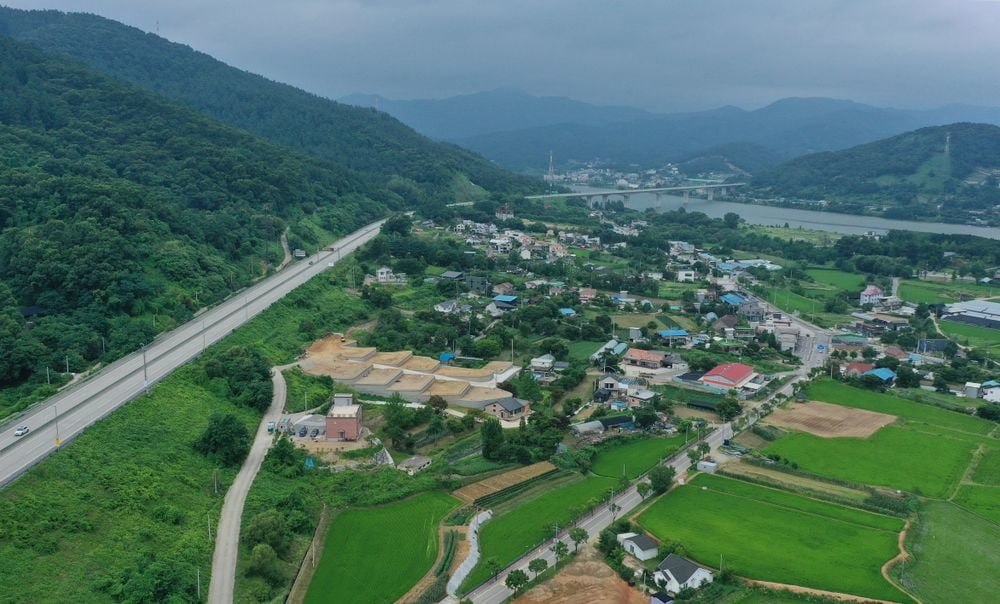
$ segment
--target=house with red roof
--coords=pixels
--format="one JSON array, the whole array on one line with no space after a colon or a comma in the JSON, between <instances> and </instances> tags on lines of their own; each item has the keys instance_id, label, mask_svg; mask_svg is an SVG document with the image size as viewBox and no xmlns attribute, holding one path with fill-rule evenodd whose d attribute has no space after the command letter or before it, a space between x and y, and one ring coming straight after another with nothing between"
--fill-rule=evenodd
<instances>
[{"instance_id":1,"label":"house with red roof","mask_svg":"<svg viewBox=\"0 0 1000 604\"><path fill-rule=\"evenodd\" d=\"M850 377L858 377L875 368L873 364L860 362L852 362L847 365L844 371L845 376Z\"/></svg>"},{"instance_id":2,"label":"house with red roof","mask_svg":"<svg viewBox=\"0 0 1000 604\"><path fill-rule=\"evenodd\" d=\"M735 389L738 390L751 381L757 375L754 371L752 367L741 363L726 363L715 367L711 370L705 373L700 379L703 384L727 390Z\"/></svg>"},{"instance_id":3,"label":"house with red roof","mask_svg":"<svg viewBox=\"0 0 1000 604\"><path fill-rule=\"evenodd\" d=\"M869 285L860 293L859 300L860 305L871 304L875 306L879 305L885 297L884 290L874 285Z\"/></svg>"}]
</instances>

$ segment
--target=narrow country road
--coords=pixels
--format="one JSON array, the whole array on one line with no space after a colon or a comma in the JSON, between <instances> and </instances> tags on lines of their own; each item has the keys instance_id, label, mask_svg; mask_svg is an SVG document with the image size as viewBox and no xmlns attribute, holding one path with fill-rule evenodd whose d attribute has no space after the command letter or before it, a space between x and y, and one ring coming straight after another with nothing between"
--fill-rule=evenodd
<instances>
[{"instance_id":1,"label":"narrow country road","mask_svg":"<svg viewBox=\"0 0 1000 604\"><path fill-rule=\"evenodd\" d=\"M277 269L279 271L285 268L292 260L292 254L288 244L287 236L288 228L280 235L280 241L283 252L283 259Z\"/></svg>"},{"instance_id":2,"label":"narrow country road","mask_svg":"<svg viewBox=\"0 0 1000 604\"><path fill-rule=\"evenodd\" d=\"M271 421L277 421L281 414L287 395L287 388L282 371L295 365L296 363L272 368L273 395L271 404L261 421L249 453L226 495L218 524L213 558L208 600L209 604L229 604L233 601L235 580L242 515L246 497L272 441L272 435L268 434L267 423Z\"/></svg>"}]
</instances>

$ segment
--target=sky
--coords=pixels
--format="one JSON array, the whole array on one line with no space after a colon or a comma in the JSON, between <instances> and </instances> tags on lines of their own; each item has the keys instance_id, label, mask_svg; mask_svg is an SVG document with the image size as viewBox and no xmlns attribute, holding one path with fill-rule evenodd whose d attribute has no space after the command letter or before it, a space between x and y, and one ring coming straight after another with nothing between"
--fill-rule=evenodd
<instances>
[{"instance_id":1,"label":"sky","mask_svg":"<svg viewBox=\"0 0 1000 604\"><path fill-rule=\"evenodd\" d=\"M541 95L566 96L594 103L629 105L656 111L700 110L725 105L755 108L788 96L825 96L894 107L923 108L952 103L1000 106L1000 79L993 73L1000 57L1000 2L981 0L641 0L613 2L597 0L0 0L9 6L95 13L189 45L235 66L335 99L353 93L375 93L393 99L438 98L504 87Z\"/></svg>"}]
</instances>

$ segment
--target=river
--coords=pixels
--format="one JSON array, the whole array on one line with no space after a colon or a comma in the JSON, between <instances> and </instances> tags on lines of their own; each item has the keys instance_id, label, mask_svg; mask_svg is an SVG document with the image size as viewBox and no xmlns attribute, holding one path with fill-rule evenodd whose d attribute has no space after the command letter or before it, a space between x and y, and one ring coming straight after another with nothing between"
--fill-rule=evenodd
<instances>
[{"instance_id":1,"label":"river","mask_svg":"<svg viewBox=\"0 0 1000 604\"><path fill-rule=\"evenodd\" d=\"M639 210L650 208L666 211L679 209L683 207L690 211L702 212L711 217L720 218L729 212L738 213L747 223L768 226L783 226L787 223L791 227L829 231L847 234L862 234L869 231L884 233L890 230L906 230L924 232L973 235L993 239L1000 239L1000 227L984 227L956 224L897 220L866 216L752 204L737 203L691 197L686 205L682 197L662 194L659 201L653 193L633 193L630 198L630 207ZM604 190L574 185L573 190L583 192Z\"/></svg>"}]
</instances>

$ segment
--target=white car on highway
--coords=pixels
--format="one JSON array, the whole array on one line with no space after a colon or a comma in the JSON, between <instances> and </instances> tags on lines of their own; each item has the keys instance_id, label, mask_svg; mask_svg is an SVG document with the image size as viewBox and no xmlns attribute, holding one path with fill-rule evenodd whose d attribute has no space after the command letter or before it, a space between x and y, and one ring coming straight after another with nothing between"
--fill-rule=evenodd
<instances>
[{"instance_id":1,"label":"white car on highway","mask_svg":"<svg viewBox=\"0 0 1000 604\"><path fill-rule=\"evenodd\" d=\"M27 426L20 426L15 430L14 435L15 437L19 437L24 435L28 433L31 429Z\"/></svg>"}]
</instances>

